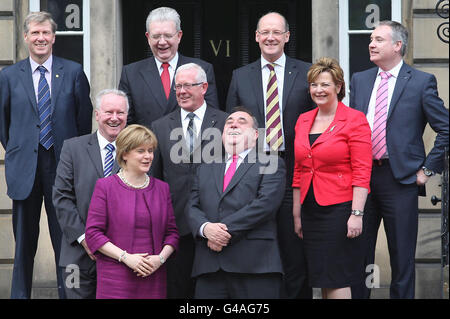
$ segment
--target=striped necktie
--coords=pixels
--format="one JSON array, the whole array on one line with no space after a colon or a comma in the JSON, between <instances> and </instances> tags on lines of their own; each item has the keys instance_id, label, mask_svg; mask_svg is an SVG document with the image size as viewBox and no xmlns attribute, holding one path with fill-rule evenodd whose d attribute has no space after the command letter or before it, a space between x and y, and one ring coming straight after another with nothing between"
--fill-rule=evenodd
<instances>
[{"instance_id":1,"label":"striped necktie","mask_svg":"<svg viewBox=\"0 0 450 319\"><path fill-rule=\"evenodd\" d=\"M195 114L191 112L187 114L187 116L189 119L188 128L187 126L187 131L189 135L189 139L188 143L190 155L191 162L192 162L193 156L194 142L195 126L194 122Z\"/></svg>"},{"instance_id":2,"label":"striped necktie","mask_svg":"<svg viewBox=\"0 0 450 319\"><path fill-rule=\"evenodd\" d=\"M266 141L269 145L271 150L277 151L282 144L283 140L281 125L280 109L279 104L279 99L276 74L274 68L274 64L266 64L270 71L269 79L267 87L266 100Z\"/></svg>"},{"instance_id":3,"label":"striped necktie","mask_svg":"<svg viewBox=\"0 0 450 319\"><path fill-rule=\"evenodd\" d=\"M386 129L387 113L388 91L388 80L392 75L387 72L380 72L381 81L378 87L377 92L375 106L375 113L372 136L372 150L373 158L377 160L381 158L386 152Z\"/></svg>"},{"instance_id":4,"label":"striped necktie","mask_svg":"<svg viewBox=\"0 0 450 319\"><path fill-rule=\"evenodd\" d=\"M107 144L105 148L107 149L107 153L105 158L104 167L104 177L110 176L112 172L112 169L114 160L113 156L113 152L115 149L115 147L111 144Z\"/></svg>"},{"instance_id":5,"label":"striped necktie","mask_svg":"<svg viewBox=\"0 0 450 319\"><path fill-rule=\"evenodd\" d=\"M45 77L45 73L47 70L44 66L40 66L36 69L38 69L40 73L40 77L38 85L38 111L40 122L39 142L47 150L54 144L54 140L52 132L51 113L51 99L49 86L47 81Z\"/></svg>"}]
</instances>

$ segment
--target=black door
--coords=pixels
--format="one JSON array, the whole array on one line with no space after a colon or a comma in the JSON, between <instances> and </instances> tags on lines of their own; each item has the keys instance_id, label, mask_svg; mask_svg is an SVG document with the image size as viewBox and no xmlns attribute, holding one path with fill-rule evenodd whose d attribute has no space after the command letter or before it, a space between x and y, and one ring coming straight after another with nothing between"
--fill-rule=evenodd
<instances>
[{"instance_id":1,"label":"black door","mask_svg":"<svg viewBox=\"0 0 450 319\"><path fill-rule=\"evenodd\" d=\"M275 1L259 0L175 0L156 1L148 0L134 0L132 1L122 1L123 35L123 51L124 65L151 56L151 52L145 37L146 26L145 21L148 14L152 9L162 6L172 7L180 14L183 36L178 51L184 55L200 58L213 64L215 72L219 98L222 108L224 108L228 88L233 70L249 63L259 58L260 54L258 45L255 41L255 32L258 19L264 14L270 11L275 11L281 13L287 18L291 35L289 43L285 46L285 51L288 56L311 62L312 55L311 34L311 0L279 0Z\"/></svg>"}]
</instances>

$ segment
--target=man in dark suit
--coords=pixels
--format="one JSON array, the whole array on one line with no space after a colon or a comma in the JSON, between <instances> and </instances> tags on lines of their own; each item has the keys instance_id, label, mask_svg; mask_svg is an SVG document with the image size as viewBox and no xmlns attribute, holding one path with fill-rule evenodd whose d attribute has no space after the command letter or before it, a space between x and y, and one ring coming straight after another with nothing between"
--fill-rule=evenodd
<instances>
[{"instance_id":1,"label":"man in dark suit","mask_svg":"<svg viewBox=\"0 0 450 319\"><path fill-rule=\"evenodd\" d=\"M95 117L98 124L98 131L94 133L69 139L64 142L53 189L53 201L57 216L63 235L59 265L65 269L63 273L66 295L70 299L96 299L96 267L95 258L87 246L85 239L85 229L88 210L91 198L97 179L117 173L119 167L115 160L115 139L126 124L128 105L127 97L124 92L116 90L103 90L96 97ZM79 278L75 277L79 272Z\"/></svg>"},{"instance_id":2,"label":"man in dark suit","mask_svg":"<svg viewBox=\"0 0 450 319\"><path fill-rule=\"evenodd\" d=\"M289 40L289 27L286 20L282 15L272 12L261 17L257 25L256 40L259 44L261 52L261 59L241 68L234 70L228 94L226 108L228 112L234 107L239 105L247 108L254 114L261 126L266 129L265 144L265 151L276 151L286 162L287 179L285 197L277 216L278 222L278 235L284 270L284 291L283 298L312 298L312 289L308 287L305 257L304 257L302 240L295 234L294 229L292 211L292 179L294 164L294 150L295 124L300 114L313 108L313 103L309 94L307 79L307 74L310 64L299 60L287 57L284 53L284 46ZM279 138L276 142L268 141L272 127L272 123L278 123ZM270 105L275 107L269 109Z\"/></svg>"},{"instance_id":3,"label":"man in dark suit","mask_svg":"<svg viewBox=\"0 0 450 319\"><path fill-rule=\"evenodd\" d=\"M219 108L213 65L199 59L187 57L178 53L178 47L182 37L180 17L173 8L161 7L151 11L147 18L146 24L147 28L146 36L153 56L123 67L119 85L119 89L127 93L129 98L130 108L128 116L128 124L140 124L149 127L153 121L176 110L177 104L175 93L171 88L176 70L179 66L188 63L197 63L206 71L208 82L208 90L205 96L206 101L209 107Z\"/></svg>"},{"instance_id":4,"label":"man in dark suit","mask_svg":"<svg viewBox=\"0 0 450 319\"><path fill-rule=\"evenodd\" d=\"M68 138L90 133L92 123L92 106L89 96L89 84L81 65L52 55L52 47L55 40L56 25L49 13L41 12L28 14L24 24L25 30L24 39L28 47L30 57L0 71L0 140L6 151L5 159L6 179L9 197L13 200L13 230L16 242L11 294L11 298L30 298L31 293L33 268L39 233L39 222L43 197L47 215L51 239L55 255L55 261L58 266L61 241L61 232L52 203L52 187L63 141ZM64 290L62 286L61 270L57 268L57 276L60 298L64 298Z\"/></svg>"},{"instance_id":5,"label":"man in dark suit","mask_svg":"<svg viewBox=\"0 0 450 319\"><path fill-rule=\"evenodd\" d=\"M246 109L238 108L226 120L222 138L226 153L225 160L200 165L197 170L191 192L188 212L190 227L195 239L195 255L192 276L196 278L195 297L219 299L226 298L238 299L251 298L279 298L282 284L282 267L277 239L276 213L283 199L286 180L285 163L279 156L258 156L256 149L258 134L257 120Z\"/></svg>"},{"instance_id":6,"label":"man in dark suit","mask_svg":"<svg viewBox=\"0 0 450 319\"><path fill-rule=\"evenodd\" d=\"M208 89L208 84L205 71L199 65L191 63L179 67L176 72L174 86L178 103L181 107L153 123L152 128L158 140L158 147L155 151L151 171L153 175L167 182L170 187L177 227L180 235L178 253L167 261L168 298L193 298L194 286L191 276L194 253L194 243L187 220L187 204L195 170L199 163L206 161L216 153L222 151L221 134L227 114L209 106L203 98ZM192 116L192 123L189 117ZM190 149L192 140L192 150Z\"/></svg>"},{"instance_id":7,"label":"man in dark suit","mask_svg":"<svg viewBox=\"0 0 450 319\"><path fill-rule=\"evenodd\" d=\"M403 61L408 39L408 33L405 27L394 21L383 21L373 31L369 46L370 58L378 67L354 74L351 79L350 106L364 112L372 129L373 166L371 180L371 188L364 217L364 224L368 246L367 266L373 265L378 231L381 219L383 219L389 248L392 277L390 288L390 298L414 298L415 280L415 255L418 227L418 202L419 188L423 188L430 176L443 170L444 162L444 147L449 144L448 133L449 125L448 112L438 95L436 81L433 75L414 69ZM427 122L437 134L433 148L426 157L423 139L423 133ZM368 281L365 287L353 287L352 296L359 298L369 298ZM371 273L370 267L364 271Z\"/></svg>"}]
</instances>

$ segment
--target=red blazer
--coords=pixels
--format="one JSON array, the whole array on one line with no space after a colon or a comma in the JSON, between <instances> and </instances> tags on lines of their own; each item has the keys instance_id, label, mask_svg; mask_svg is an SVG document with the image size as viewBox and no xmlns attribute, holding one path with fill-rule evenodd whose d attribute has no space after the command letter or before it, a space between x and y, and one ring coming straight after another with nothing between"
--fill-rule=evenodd
<instances>
[{"instance_id":1,"label":"red blazer","mask_svg":"<svg viewBox=\"0 0 450 319\"><path fill-rule=\"evenodd\" d=\"M293 182L292 186L300 189L300 199L302 204L312 181L315 198L318 204L322 206L345 202L353 200L353 185L369 189L372 161L371 130L364 114L339 102L333 122L319 137L311 147L309 141L309 134L315 118L318 112L318 108L300 115L297 121L295 129L295 164Z\"/></svg>"}]
</instances>

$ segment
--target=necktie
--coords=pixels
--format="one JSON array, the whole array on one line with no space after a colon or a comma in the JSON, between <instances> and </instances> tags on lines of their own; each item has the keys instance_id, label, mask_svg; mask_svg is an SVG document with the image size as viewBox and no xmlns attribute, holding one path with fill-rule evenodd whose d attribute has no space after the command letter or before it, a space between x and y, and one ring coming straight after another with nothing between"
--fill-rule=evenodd
<instances>
[{"instance_id":1,"label":"necktie","mask_svg":"<svg viewBox=\"0 0 450 319\"><path fill-rule=\"evenodd\" d=\"M392 75L387 72L379 72L382 79L378 87L377 92L375 106L375 113L372 136L372 150L373 158L379 160L386 152L386 130L387 112L388 90L388 80Z\"/></svg>"},{"instance_id":2,"label":"necktie","mask_svg":"<svg viewBox=\"0 0 450 319\"><path fill-rule=\"evenodd\" d=\"M191 112L186 116L189 118L188 128L187 126L187 131L189 135L189 149L191 161L192 162L194 143L195 126L194 123L195 114Z\"/></svg>"},{"instance_id":3,"label":"necktie","mask_svg":"<svg viewBox=\"0 0 450 319\"><path fill-rule=\"evenodd\" d=\"M232 158L232 162L228 168L224 176L223 191L225 191L231 180L236 170L237 161L238 159L238 155L233 155Z\"/></svg>"},{"instance_id":4,"label":"necktie","mask_svg":"<svg viewBox=\"0 0 450 319\"><path fill-rule=\"evenodd\" d=\"M273 64L266 64L270 71L269 79L267 87L266 100L266 141L269 145L272 150L277 151L283 142L280 113L279 102L279 98L277 84L277 80L276 75Z\"/></svg>"},{"instance_id":5,"label":"necktie","mask_svg":"<svg viewBox=\"0 0 450 319\"><path fill-rule=\"evenodd\" d=\"M161 74L161 79L165 93L167 99L169 98L170 92L170 77L168 69L169 68L169 64L167 62L163 62L165 63L162 63L163 71Z\"/></svg>"},{"instance_id":6,"label":"necktie","mask_svg":"<svg viewBox=\"0 0 450 319\"><path fill-rule=\"evenodd\" d=\"M106 145L107 153L105 158L104 167L104 177L110 176L111 174L114 160L113 156L113 152L115 148L112 144L108 144Z\"/></svg>"},{"instance_id":7,"label":"necktie","mask_svg":"<svg viewBox=\"0 0 450 319\"><path fill-rule=\"evenodd\" d=\"M38 112L40 121L40 125L39 142L44 148L48 150L54 143L54 139L52 134L51 111L51 100L49 86L47 81L45 77L46 68L42 66L39 66L38 69L41 73L38 85Z\"/></svg>"}]
</instances>

